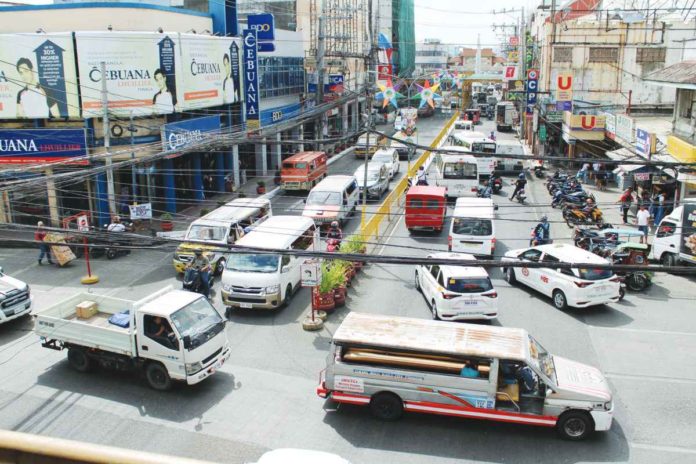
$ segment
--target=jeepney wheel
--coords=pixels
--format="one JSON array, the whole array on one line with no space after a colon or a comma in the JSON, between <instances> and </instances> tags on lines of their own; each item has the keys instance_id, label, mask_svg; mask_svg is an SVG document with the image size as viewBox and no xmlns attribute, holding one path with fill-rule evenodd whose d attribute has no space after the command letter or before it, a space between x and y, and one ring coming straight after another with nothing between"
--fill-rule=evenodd
<instances>
[{"instance_id":1,"label":"jeepney wheel","mask_svg":"<svg viewBox=\"0 0 696 464\"><path fill-rule=\"evenodd\" d=\"M92 364L84 349L73 347L68 349L68 355L67 355L69 364L77 371L85 373L91 371Z\"/></svg>"},{"instance_id":2,"label":"jeepney wheel","mask_svg":"<svg viewBox=\"0 0 696 464\"><path fill-rule=\"evenodd\" d=\"M387 392L382 392L373 396L370 402L370 409L373 415L377 418L386 421L394 421L400 419L403 414L403 402L397 395Z\"/></svg>"},{"instance_id":3,"label":"jeepney wheel","mask_svg":"<svg viewBox=\"0 0 696 464\"><path fill-rule=\"evenodd\" d=\"M638 292L642 291L646 289L648 285L648 280L646 276L641 273L636 272L631 274L630 274L626 280L626 284L628 288L632 291Z\"/></svg>"},{"instance_id":4,"label":"jeepney wheel","mask_svg":"<svg viewBox=\"0 0 696 464\"><path fill-rule=\"evenodd\" d=\"M151 388L160 391L165 391L170 389L172 385L171 379L165 367L159 363L154 362L147 365L145 372L146 378Z\"/></svg>"},{"instance_id":5,"label":"jeepney wheel","mask_svg":"<svg viewBox=\"0 0 696 464\"><path fill-rule=\"evenodd\" d=\"M431 303L431 311L433 320L438 320L440 319L437 312L437 306L435 301L434 299Z\"/></svg>"},{"instance_id":6,"label":"jeepney wheel","mask_svg":"<svg viewBox=\"0 0 696 464\"><path fill-rule=\"evenodd\" d=\"M419 279L418 271L415 271L414 285L415 285L416 290L422 293L422 289L420 284Z\"/></svg>"},{"instance_id":7,"label":"jeepney wheel","mask_svg":"<svg viewBox=\"0 0 696 464\"><path fill-rule=\"evenodd\" d=\"M226 261L224 258L220 258L217 262L214 274L217 276L221 276L224 270L226 265Z\"/></svg>"},{"instance_id":8,"label":"jeepney wheel","mask_svg":"<svg viewBox=\"0 0 696 464\"><path fill-rule=\"evenodd\" d=\"M576 411L570 411L563 414L558 422L557 427L558 432L562 438L573 441L579 441L584 439L594 431L594 425L592 419L586 412Z\"/></svg>"},{"instance_id":9,"label":"jeepney wheel","mask_svg":"<svg viewBox=\"0 0 696 464\"><path fill-rule=\"evenodd\" d=\"M560 290L554 290L552 297L553 304L556 309L561 310L565 310L567 307L567 299L564 293Z\"/></svg>"}]
</instances>

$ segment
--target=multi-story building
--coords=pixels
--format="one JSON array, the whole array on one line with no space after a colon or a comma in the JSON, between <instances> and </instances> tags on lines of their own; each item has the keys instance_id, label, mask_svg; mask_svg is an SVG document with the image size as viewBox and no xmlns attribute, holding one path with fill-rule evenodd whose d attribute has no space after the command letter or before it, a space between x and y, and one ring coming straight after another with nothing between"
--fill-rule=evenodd
<instances>
[{"instance_id":1,"label":"multi-story building","mask_svg":"<svg viewBox=\"0 0 696 464\"><path fill-rule=\"evenodd\" d=\"M464 74L470 74L477 72L477 56L478 50L473 48L461 48L456 55L449 58L450 69ZM490 48L482 48L480 51L480 68L478 72L484 73L499 72L501 71L505 62L504 58L499 56Z\"/></svg>"},{"instance_id":2,"label":"multi-story building","mask_svg":"<svg viewBox=\"0 0 696 464\"><path fill-rule=\"evenodd\" d=\"M440 39L432 38L428 38L421 42L416 43L416 57L415 62L416 74L420 75L433 72L439 70L447 69L448 61L448 55L447 46L442 43Z\"/></svg>"}]
</instances>

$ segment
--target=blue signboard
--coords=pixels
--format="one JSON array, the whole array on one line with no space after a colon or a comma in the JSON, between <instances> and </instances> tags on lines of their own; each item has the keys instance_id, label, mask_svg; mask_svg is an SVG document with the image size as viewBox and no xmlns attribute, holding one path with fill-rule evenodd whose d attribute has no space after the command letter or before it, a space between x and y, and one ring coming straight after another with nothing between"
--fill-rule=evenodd
<instances>
[{"instance_id":1,"label":"blue signboard","mask_svg":"<svg viewBox=\"0 0 696 464\"><path fill-rule=\"evenodd\" d=\"M652 134L645 130L640 128L636 128L636 151L643 156L647 158L652 154L653 150L653 142L654 138Z\"/></svg>"},{"instance_id":2,"label":"blue signboard","mask_svg":"<svg viewBox=\"0 0 696 464\"><path fill-rule=\"evenodd\" d=\"M205 133L217 131L220 129L221 120L220 115L211 116L191 119L163 125L162 134L163 149L168 151L182 149L203 141L205 137Z\"/></svg>"},{"instance_id":3,"label":"blue signboard","mask_svg":"<svg viewBox=\"0 0 696 464\"><path fill-rule=\"evenodd\" d=\"M299 103L263 110L261 112L261 124L265 126L277 123L289 119L293 118L299 115L301 111L301 104Z\"/></svg>"},{"instance_id":4,"label":"blue signboard","mask_svg":"<svg viewBox=\"0 0 696 464\"><path fill-rule=\"evenodd\" d=\"M257 60L257 34L255 30L251 29L245 29L242 35L243 39L244 87L246 110L245 114L247 123L247 128L251 130L255 130L260 128L259 93L258 58Z\"/></svg>"},{"instance_id":5,"label":"blue signboard","mask_svg":"<svg viewBox=\"0 0 696 464\"><path fill-rule=\"evenodd\" d=\"M86 156L87 152L86 134L84 129L0 129L0 164L48 163L69 160L73 158ZM74 164L89 164L86 159L74 160Z\"/></svg>"},{"instance_id":6,"label":"blue signboard","mask_svg":"<svg viewBox=\"0 0 696 464\"><path fill-rule=\"evenodd\" d=\"M247 18L248 20L248 28L257 32L257 39L259 42L268 41L272 41L275 39L274 34L274 18L273 14L267 13L261 14L249 14Z\"/></svg>"},{"instance_id":7,"label":"blue signboard","mask_svg":"<svg viewBox=\"0 0 696 464\"><path fill-rule=\"evenodd\" d=\"M330 74L328 80L329 82L324 84L324 94L334 93L338 94L343 93L344 89L344 76L341 74ZM308 93L316 93L317 89L317 85L315 81L314 83L307 83Z\"/></svg>"}]
</instances>

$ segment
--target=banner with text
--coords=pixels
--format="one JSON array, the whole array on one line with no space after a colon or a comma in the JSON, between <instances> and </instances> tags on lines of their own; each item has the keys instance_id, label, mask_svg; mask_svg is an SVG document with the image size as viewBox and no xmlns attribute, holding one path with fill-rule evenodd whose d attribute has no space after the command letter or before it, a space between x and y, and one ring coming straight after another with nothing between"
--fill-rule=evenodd
<instances>
[{"instance_id":1,"label":"banner with text","mask_svg":"<svg viewBox=\"0 0 696 464\"><path fill-rule=\"evenodd\" d=\"M256 130L260 128L260 113L258 63L257 54L257 34L255 30L249 29L245 29L242 34L243 41L244 85L244 92L246 107L246 116L247 128L250 130Z\"/></svg>"},{"instance_id":2,"label":"banner with text","mask_svg":"<svg viewBox=\"0 0 696 464\"><path fill-rule=\"evenodd\" d=\"M50 34L0 34L0 119L41 119L75 117L80 116L77 82L77 76L72 37L70 33Z\"/></svg>"},{"instance_id":3,"label":"banner with text","mask_svg":"<svg viewBox=\"0 0 696 464\"><path fill-rule=\"evenodd\" d=\"M0 164L48 163L69 160L76 157L84 157L87 153L87 145L84 129L0 129ZM88 164L87 159L81 159L74 162L74 164Z\"/></svg>"}]
</instances>

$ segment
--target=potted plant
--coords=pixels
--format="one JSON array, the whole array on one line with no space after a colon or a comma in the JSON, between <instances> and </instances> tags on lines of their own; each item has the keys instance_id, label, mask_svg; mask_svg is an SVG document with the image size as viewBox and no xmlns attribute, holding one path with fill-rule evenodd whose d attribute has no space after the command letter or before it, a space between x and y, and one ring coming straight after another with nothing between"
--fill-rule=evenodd
<instances>
[{"instance_id":1,"label":"potted plant","mask_svg":"<svg viewBox=\"0 0 696 464\"><path fill-rule=\"evenodd\" d=\"M349 254L365 254L366 248L361 237L357 235L353 235L344 242L341 247L341 252ZM356 272L360 270L364 263L360 261L352 262L354 268Z\"/></svg>"},{"instance_id":2,"label":"potted plant","mask_svg":"<svg viewBox=\"0 0 696 464\"><path fill-rule=\"evenodd\" d=\"M160 223L162 231L172 231L173 229L172 215L170 213L166 212L160 216Z\"/></svg>"},{"instance_id":3,"label":"potted plant","mask_svg":"<svg viewBox=\"0 0 696 464\"><path fill-rule=\"evenodd\" d=\"M347 286L350 281L348 275L346 274L348 265L347 261L339 260L333 261L333 263L329 272L337 274L331 278L335 281L334 294L335 306L342 306L345 304L347 292Z\"/></svg>"},{"instance_id":4,"label":"potted plant","mask_svg":"<svg viewBox=\"0 0 696 464\"><path fill-rule=\"evenodd\" d=\"M257 182L257 186L256 190L257 194L261 195L266 193L266 185L265 181L260 180L258 181Z\"/></svg>"},{"instance_id":5,"label":"potted plant","mask_svg":"<svg viewBox=\"0 0 696 464\"><path fill-rule=\"evenodd\" d=\"M315 310L330 311L335 309L334 289L336 285L335 276L335 272L332 272L330 266L323 262L321 281L317 287L313 287L312 294L312 308Z\"/></svg>"}]
</instances>

